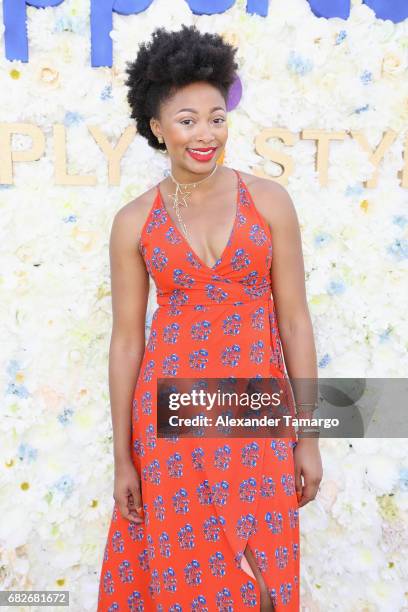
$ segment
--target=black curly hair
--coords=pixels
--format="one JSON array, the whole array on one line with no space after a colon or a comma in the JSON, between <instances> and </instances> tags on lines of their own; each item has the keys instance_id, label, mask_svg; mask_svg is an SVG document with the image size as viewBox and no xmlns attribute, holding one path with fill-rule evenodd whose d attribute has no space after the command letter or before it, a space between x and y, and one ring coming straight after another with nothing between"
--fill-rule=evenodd
<instances>
[{"instance_id":1,"label":"black curly hair","mask_svg":"<svg viewBox=\"0 0 408 612\"><path fill-rule=\"evenodd\" d=\"M128 87L127 99L131 108L131 117L135 119L138 133L147 138L149 145L156 149L166 150L165 143L159 143L150 126L150 118L159 117L161 104L175 93L177 89L197 81L205 81L218 88L226 102L230 87L234 82L238 65L233 59L237 49L224 41L219 34L202 33L194 26L183 25L179 31L168 31L162 27L154 29L151 42L141 44L136 59L132 62L127 62L125 71L128 77L124 84Z\"/></svg>"}]
</instances>

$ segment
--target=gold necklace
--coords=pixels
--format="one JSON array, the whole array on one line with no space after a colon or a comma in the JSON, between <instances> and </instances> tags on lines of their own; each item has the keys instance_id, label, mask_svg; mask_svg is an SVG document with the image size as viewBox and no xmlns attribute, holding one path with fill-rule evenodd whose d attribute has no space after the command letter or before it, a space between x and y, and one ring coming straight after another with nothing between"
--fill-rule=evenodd
<instances>
[{"instance_id":1,"label":"gold necklace","mask_svg":"<svg viewBox=\"0 0 408 612\"><path fill-rule=\"evenodd\" d=\"M171 178L176 185L176 190L175 194L168 194L173 200L173 208L174 208L182 230L188 239L188 231L186 225L181 216L180 209L181 205L187 207L187 197L191 195L192 191L188 191L188 187L192 187L194 188L212 176L215 172L217 170L218 164L215 164L215 166L211 173L206 177L198 182L192 183L180 183L176 181L171 172L171 170L169 174Z\"/></svg>"}]
</instances>

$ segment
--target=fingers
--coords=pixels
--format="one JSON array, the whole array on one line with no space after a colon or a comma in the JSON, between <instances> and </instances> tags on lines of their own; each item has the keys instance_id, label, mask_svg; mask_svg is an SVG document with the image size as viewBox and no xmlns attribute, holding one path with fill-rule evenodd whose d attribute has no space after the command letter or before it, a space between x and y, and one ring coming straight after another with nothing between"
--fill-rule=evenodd
<instances>
[{"instance_id":1,"label":"fingers","mask_svg":"<svg viewBox=\"0 0 408 612\"><path fill-rule=\"evenodd\" d=\"M129 505L128 500L128 496L125 494L123 494L115 500L118 508L122 516L129 521L142 522L134 510L133 511Z\"/></svg>"},{"instance_id":2,"label":"fingers","mask_svg":"<svg viewBox=\"0 0 408 612\"><path fill-rule=\"evenodd\" d=\"M143 508L141 492L140 487L140 482L139 484L133 485L129 494L128 499L129 510L133 518L136 522L143 522Z\"/></svg>"},{"instance_id":3,"label":"fingers","mask_svg":"<svg viewBox=\"0 0 408 612\"><path fill-rule=\"evenodd\" d=\"M116 502L120 512L125 519L138 523L142 523L144 520L142 503L140 489L140 485L133 485L132 488L120 494Z\"/></svg>"},{"instance_id":4,"label":"fingers","mask_svg":"<svg viewBox=\"0 0 408 612\"><path fill-rule=\"evenodd\" d=\"M138 512L133 503L130 496L122 499L117 502L118 507L123 517L129 521L133 521L137 523L142 523L144 519L142 513Z\"/></svg>"},{"instance_id":5,"label":"fingers","mask_svg":"<svg viewBox=\"0 0 408 612\"><path fill-rule=\"evenodd\" d=\"M315 483L306 483L303 488L301 497L298 496L298 502L299 508L303 506L314 499L316 497L319 487L319 482Z\"/></svg>"},{"instance_id":6,"label":"fingers","mask_svg":"<svg viewBox=\"0 0 408 612\"><path fill-rule=\"evenodd\" d=\"M131 462L126 463L115 465L115 480L113 496L117 507L123 517L128 520L138 523L144 522L141 488L141 483L140 476L136 468Z\"/></svg>"},{"instance_id":7,"label":"fingers","mask_svg":"<svg viewBox=\"0 0 408 612\"><path fill-rule=\"evenodd\" d=\"M297 498L298 504L302 497L302 490L303 486L302 481L301 471L295 469L295 487Z\"/></svg>"}]
</instances>

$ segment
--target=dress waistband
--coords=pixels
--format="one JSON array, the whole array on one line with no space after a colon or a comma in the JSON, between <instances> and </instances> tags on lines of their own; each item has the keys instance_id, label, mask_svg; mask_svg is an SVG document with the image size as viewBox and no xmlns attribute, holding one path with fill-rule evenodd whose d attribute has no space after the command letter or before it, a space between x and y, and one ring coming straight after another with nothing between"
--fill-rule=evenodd
<instances>
[{"instance_id":1,"label":"dress waistband","mask_svg":"<svg viewBox=\"0 0 408 612\"><path fill-rule=\"evenodd\" d=\"M252 304L256 304L262 302L266 303L272 299L271 292L258 296L259 295L241 297L237 299L230 297L223 300L209 300L208 298L202 299L197 295L192 300L189 295L187 299L179 298L173 294L173 296L169 294L161 295L156 294L156 299L158 306L162 307L185 308L196 308L200 306L206 307L227 306L238 306Z\"/></svg>"}]
</instances>

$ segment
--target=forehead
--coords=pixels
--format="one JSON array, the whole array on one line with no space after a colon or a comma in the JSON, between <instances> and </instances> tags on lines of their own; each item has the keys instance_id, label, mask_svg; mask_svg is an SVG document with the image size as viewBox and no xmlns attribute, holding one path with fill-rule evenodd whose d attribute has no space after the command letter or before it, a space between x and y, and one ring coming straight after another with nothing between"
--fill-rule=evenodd
<instances>
[{"instance_id":1,"label":"forehead","mask_svg":"<svg viewBox=\"0 0 408 612\"><path fill-rule=\"evenodd\" d=\"M224 109L226 108L225 101L220 91L214 86L209 83L201 82L195 82L177 89L172 96L165 103L165 108L168 112L175 113L179 111L183 108L195 109L199 112L206 112L217 105Z\"/></svg>"}]
</instances>

